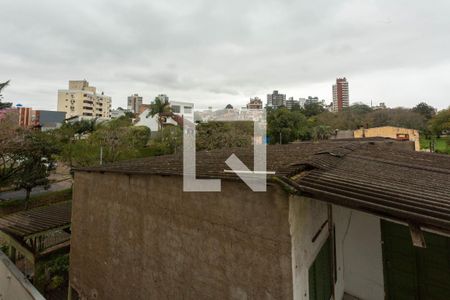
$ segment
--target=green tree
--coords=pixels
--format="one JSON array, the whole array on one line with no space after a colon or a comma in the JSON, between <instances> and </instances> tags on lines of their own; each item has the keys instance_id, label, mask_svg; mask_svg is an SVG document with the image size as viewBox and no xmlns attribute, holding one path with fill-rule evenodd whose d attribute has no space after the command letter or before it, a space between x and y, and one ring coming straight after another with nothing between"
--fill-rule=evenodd
<instances>
[{"instance_id":1,"label":"green tree","mask_svg":"<svg viewBox=\"0 0 450 300\"><path fill-rule=\"evenodd\" d=\"M426 121L430 120L436 113L436 109L433 107L424 102L421 102L413 108L412 107L412 111L421 115L425 118Z\"/></svg>"},{"instance_id":2,"label":"green tree","mask_svg":"<svg viewBox=\"0 0 450 300\"><path fill-rule=\"evenodd\" d=\"M167 118L173 116L172 110L171 108L168 100L161 100L161 98L157 97L156 97L154 101L150 106L150 111L148 115L154 117L155 115L159 117L158 118L159 130L161 130Z\"/></svg>"},{"instance_id":3,"label":"green tree","mask_svg":"<svg viewBox=\"0 0 450 300\"><path fill-rule=\"evenodd\" d=\"M10 80L7 81L2 83L0 83L0 109L9 108L12 106L12 103L6 102L2 102L3 97L2 92L2 90L8 86L10 82Z\"/></svg>"},{"instance_id":4,"label":"green tree","mask_svg":"<svg viewBox=\"0 0 450 300\"><path fill-rule=\"evenodd\" d=\"M111 162L139 157L141 148L145 147L150 137L150 129L144 126L131 126L131 122L127 117L123 117L101 124L93 134L89 136L89 141L93 144L98 146L99 152L102 148L102 162L108 163Z\"/></svg>"},{"instance_id":5,"label":"green tree","mask_svg":"<svg viewBox=\"0 0 450 300\"><path fill-rule=\"evenodd\" d=\"M14 186L18 189L25 189L26 193L26 208L28 207L28 203L32 189L38 186L44 186L44 188L49 188L49 173L54 167L54 156L58 153L58 149L54 140L51 135L37 131L29 131L25 134L23 146L21 149L16 149L13 151L18 153L19 163L21 167L18 172L14 175L13 182Z\"/></svg>"},{"instance_id":6,"label":"green tree","mask_svg":"<svg viewBox=\"0 0 450 300\"><path fill-rule=\"evenodd\" d=\"M358 102L353 104L347 109L344 110L348 110L357 115L364 115L373 111L373 109L369 106L363 103L358 103Z\"/></svg>"},{"instance_id":7,"label":"green tree","mask_svg":"<svg viewBox=\"0 0 450 300\"><path fill-rule=\"evenodd\" d=\"M25 144L25 131L18 126L18 123L15 115L11 114L7 114L0 122L0 187L9 186L16 175L24 166L20 163L22 153L20 150L24 148Z\"/></svg>"},{"instance_id":8,"label":"green tree","mask_svg":"<svg viewBox=\"0 0 450 300\"><path fill-rule=\"evenodd\" d=\"M388 109L376 110L368 114L367 115L366 122L370 127L391 126L401 127L422 130L426 129L426 122L424 117L420 114L409 109L401 108L396 108L392 109Z\"/></svg>"},{"instance_id":9,"label":"green tree","mask_svg":"<svg viewBox=\"0 0 450 300\"><path fill-rule=\"evenodd\" d=\"M83 120L72 123L65 123L59 128L51 132L58 142L58 145L60 149L60 159L66 163L71 168L75 166L88 166L92 164L96 155L93 154L94 149L87 140L90 134L96 130L95 120Z\"/></svg>"},{"instance_id":10,"label":"green tree","mask_svg":"<svg viewBox=\"0 0 450 300\"><path fill-rule=\"evenodd\" d=\"M313 140L317 141L320 140L327 140L332 135L333 131L329 126L321 125L320 125L312 128L312 136Z\"/></svg>"},{"instance_id":11,"label":"green tree","mask_svg":"<svg viewBox=\"0 0 450 300\"><path fill-rule=\"evenodd\" d=\"M437 113L429 122L428 125L431 132L436 135L439 136L444 132L449 133L450 131L450 108L444 110L442 110Z\"/></svg>"},{"instance_id":12,"label":"green tree","mask_svg":"<svg viewBox=\"0 0 450 300\"><path fill-rule=\"evenodd\" d=\"M253 133L253 122L249 121L237 121L233 122L211 122L199 124L196 128L196 150L208 150L224 148L250 146L252 143Z\"/></svg>"},{"instance_id":13,"label":"green tree","mask_svg":"<svg viewBox=\"0 0 450 300\"><path fill-rule=\"evenodd\" d=\"M156 137L151 140L150 144L148 149L149 155L154 156L177 153L177 152L181 152L183 131L180 127L176 126L169 126L164 128L157 133Z\"/></svg>"},{"instance_id":14,"label":"green tree","mask_svg":"<svg viewBox=\"0 0 450 300\"><path fill-rule=\"evenodd\" d=\"M150 134L149 128L142 126L132 126L131 117L123 116L116 119L96 125L94 123L82 122L71 124L66 124L60 128L52 132L58 140L61 151L60 158L71 167L84 167L96 165L101 161L105 163L144 156Z\"/></svg>"},{"instance_id":15,"label":"green tree","mask_svg":"<svg viewBox=\"0 0 450 300\"><path fill-rule=\"evenodd\" d=\"M322 103L314 101L307 101L304 106L303 112L306 117L310 117L313 116L318 115L326 110L322 104Z\"/></svg>"},{"instance_id":16,"label":"green tree","mask_svg":"<svg viewBox=\"0 0 450 300\"><path fill-rule=\"evenodd\" d=\"M285 144L299 139L301 140L308 139L310 135L308 123L306 118L301 112L297 111L291 111L285 108L281 108L271 112L268 116L267 120L268 122L268 127L267 132L270 144L281 143Z\"/></svg>"}]
</instances>

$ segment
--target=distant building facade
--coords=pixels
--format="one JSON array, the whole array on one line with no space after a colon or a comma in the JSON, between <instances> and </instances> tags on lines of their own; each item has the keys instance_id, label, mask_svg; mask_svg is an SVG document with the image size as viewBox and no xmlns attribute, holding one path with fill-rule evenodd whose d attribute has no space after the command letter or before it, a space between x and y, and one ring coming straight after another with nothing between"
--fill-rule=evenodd
<instances>
[{"instance_id":1,"label":"distant building facade","mask_svg":"<svg viewBox=\"0 0 450 300\"><path fill-rule=\"evenodd\" d=\"M19 121L19 126L24 127L31 127L32 125L32 108L26 107L18 107Z\"/></svg>"},{"instance_id":2,"label":"distant building facade","mask_svg":"<svg viewBox=\"0 0 450 300\"><path fill-rule=\"evenodd\" d=\"M73 80L69 81L69 88L66 90L58 90L58 101L57 110L67 112L66 118L77 116L79 116L95 118L95 117L110 118L111 102L111 97L107 96L102 93L98 94L95 87L89 85L89 83L85 80Z\"/></svg>"},{"instance_id":3,"label":"distant building facade","mask_svg":"<svg viewBox=\"0 0 450 300\"><path fill-rule=\"evenodd\" d=\"M111 110L111 118L114 119L121 117L126 115L126 112L130 112L130 110L126 110L120 107L117 109Z\"/></svg>"},{"instance_id":4,"label":"distant building facade","mask_svg":"<svg viewBox=\"0 0 450 300\"><path fill-rule=\"evenodd\" d=\"M132 94L134 95L129 96L127 100L127 109L132 112L134 113L138 113L139 111L139 107L142 105L143 101L143 97L142 97L137 94Z\"/></svg>"},{"instance_id":5,"label":"distant building facade","mask_svg":"<svg viewBox=\"0 0 450 300\"><path fill-rule=\"evenodd\" d=\"M288 101L287 99L286 101L286 105L285 103L286 108L288 108L290 110L296 106L297 106L301 107L300 106L299 100L295 100L293 97L289 97Z\"/></svg>"},{"instance_id":6,"label":"distant building facade","mask_svg":"<svg viewBox=\"0 0 450 300\"><path fill-rule=\"evenodd\" d=\"M307 96L309 97L305 99L305 104L318 103L319 103L319 98L317 97Z\"/></svg>"},{"instance_id":7,"label":"distant building facade","mask_svg":"<svg viewBox=\"0 0 450 300\"><path fill-rule=\"evenodd\" d=\"M262 109L263 107L263 103L261 99L257 97L253 97L255 98L251 98L249 103L246 105L247 109Z\"/></svg>"},{"instance_id":8,"label":"distant building facade","mask_svg":"<svg viewBox=\"0 0 450 300\"><path fill-rule=\"evenodd\" d=\"M414 142L415 151L420 151L420 140L419 131L414 129L405 128L390 126L382 126L384 127L366 128L362 128L354 131L354 138L361 138L380 137L389 138L399 140L408 140Z\"/></svg>"},{"instance_id":9,"label":"distant building facade","mask_svg":"<svg viewBox=\"0 0 450 300\"><path fill-rule=\"evenodd\" d=\"M282 106L286 106L286 96L285 94L281 94L276 90L274 90L272 94L268 94L267 97L267 107L270 108L274 108L274 109L278 108Z\"/></svg>"},{"instance_id":10,"label":"distant building facade","mask_svg":"<svg viewBox=\"0 0 450 300\"><path fill-rule=\"evenodd\" d=\"M380 102L378 105L374 106L372 106L372 109L375 110L386 109L387 107L385 103L386 102Z\"/></svg>"},{"instance_id":11,"label":"distant building facade","mask_svg":"<svg viewBox=\"0 0 450 300\"><path fill-rule=\"evenodd\" d=\"M31 116L32 126L41 129L41 131L46 131L54 129L61 127L64 122L66 118L66 112L57 111L39 110L33 110Z\"/></svg>"},{"instance_id":12,"label":"distant building facade","mask_svg":"<svg viewBox=\"0 0 450 300\"><path fill-rule=\"evenodd\" d=\"M299 103L300 107L304 108L305 102L306 104L306 98L299 98Z\"/></svg>"},{"instance_id":13,"label":"distant building facade","mask_svg":"<svg viewBox=\"0 0 450 300\"><path fill-rule=\"evenodd\" d=\"M333 111L336 112L342 111L345 108L349 107L349 88L348 83L345 77L343 78L337 78L336 80L336 84L334 84L332 89L333 95Z\"/></svg>"}]
</instances>

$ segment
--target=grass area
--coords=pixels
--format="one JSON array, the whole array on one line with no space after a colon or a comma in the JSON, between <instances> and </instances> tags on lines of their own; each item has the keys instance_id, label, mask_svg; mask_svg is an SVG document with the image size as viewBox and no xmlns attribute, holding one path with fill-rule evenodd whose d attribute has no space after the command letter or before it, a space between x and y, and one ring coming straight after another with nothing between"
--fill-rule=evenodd
<instances>
[{"instance_id":1,"label":"grass area","mask_svg":"<svg viewBox=\"0 0 450 300\"><path fill-rule=\"evenodd\" d=\"M450 154L450 150L449 141L450 137L443 137L435 139L435 151L439 153L443 153ZM420 145L421 149L429 149L430 147L430 139L421 138L420 141Z\"/></svg>"},{"instance_id":2,"label":"grass area","mask_svg":"<svg viewBox=\"0 0 450 300\"><path fill-rule=\"evenodd\" d=\"M63 190L50 192L39 194L40 195L31 196L28 207L31 208L47 205L60 202L72 200L72 188ZM16 212L25 209L25 200L10 200L0 201L0 216Z\"/></svg>"}]
</instances>

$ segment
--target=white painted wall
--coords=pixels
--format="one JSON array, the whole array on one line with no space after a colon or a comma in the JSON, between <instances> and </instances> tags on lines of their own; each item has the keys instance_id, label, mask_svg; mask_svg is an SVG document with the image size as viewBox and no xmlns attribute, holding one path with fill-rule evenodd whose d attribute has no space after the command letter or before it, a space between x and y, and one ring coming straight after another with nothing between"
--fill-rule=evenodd
<instances>
[{"instance_id":1,"label":"white painted wall","mask_svg":"<svg viewBox=\"0 0 450 300\"><path fill-rule=\"evenodd\" d=\"M191 121L189 122L194 123L194 103L177 101L170 101L170 104L173 109L174 106L178 106L180 108L180 112L179 113L175 113L181 116L186 120ZM175 126L176 122L175 121L171 120Z\"/></svg>"},{"instance_id":2,"label":"white painted wall","mask_svg":"<svg viewBox=\"0 0 450 300\"><path fill-rule=\"evenodd\" d=\"M333 220L336 227L336 256L337 272L336 299L342 299L344 291L349 294L361 299L370 300L384 299L384 287L381 237L380 218L372 215L338 206L333 206Z\"/></svg>"},{"instance_id":3,"label":"white painted wall","mask_svg":"<svg viewBox=\"0 0 450 300\"><path fill-rule=\"evenodd\" d=\"M370 300L384 299L383 267L382 258L380 218L372 215L338 206L333 205L333 222L335 226L336 240L336 257L337 279L335 286L335 293L336 299L342 299L345 292L361 299ZM316 241L312 243L312 238L319 230L321 226L327 219L327 203L305 197L290 196L290 213L289 218L292 241L293 298L305 300L309 299L308 272L318 253L328 236L328 223L322 230Z\"/></svg>"},{"instance_id":4,"label":"white painted wall","mask_svg":"<svg viewBox=\"0 0 450 300\"><path fill-rule=\"evenodd\" d=\"M313 237L319 230L321 226L327 219L327 207L326 203L304 197L294 196L290 196L289 200L290 206L289 218L292 241L292 261L293 283L293 299L297 300L301 299L308 300L309 296L308 272L317 255L328 236L328 226L326 225L314 243L312 241Z\"/></svg>"},{"instance_id":5,"label":"white painted wall","mask_svg":"<svg viewBox=\"0 0 450 300\"><path fill-rule=\"evenodd\" d=\"M17 300L46 300L29 281L25 277L1 250L0 253L0 299Z\"/></svg>"},{"instance_id":6,"label":"white painted wall","mask_svg":"<svg viewBox=\"0 0 450 300\"><path fill-rule=\"evenodd\" d=\"M135 126L145 126L149 128L152 132L157 131L158 131L158 120L157 116L153 116L153 117L149 115L150 110L148 109L147 109L141 113L138 118L140 119L138 120L140 121L136 122Z\"/></svg>"}]
</instances>

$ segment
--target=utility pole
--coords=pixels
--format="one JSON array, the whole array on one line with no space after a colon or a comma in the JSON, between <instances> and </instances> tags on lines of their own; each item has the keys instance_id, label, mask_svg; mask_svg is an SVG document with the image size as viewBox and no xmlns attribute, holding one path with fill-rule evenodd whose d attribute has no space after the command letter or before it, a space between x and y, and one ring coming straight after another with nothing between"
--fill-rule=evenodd
<instances>
[{"instance_id":1,"label":"utility pole","mask_svg":"<svg viewBox=\"0 0 450 300\"><path fill-rule=\"evenodd\" d=\"M101 145L100 150L100 165L102 165L103 155L103 148Z\"/></svg>"}]
</instances>

